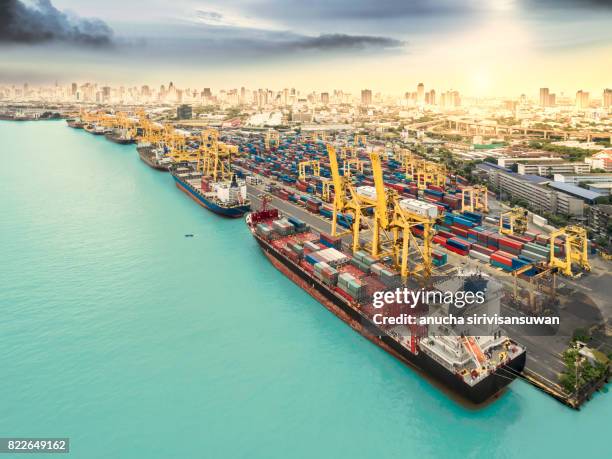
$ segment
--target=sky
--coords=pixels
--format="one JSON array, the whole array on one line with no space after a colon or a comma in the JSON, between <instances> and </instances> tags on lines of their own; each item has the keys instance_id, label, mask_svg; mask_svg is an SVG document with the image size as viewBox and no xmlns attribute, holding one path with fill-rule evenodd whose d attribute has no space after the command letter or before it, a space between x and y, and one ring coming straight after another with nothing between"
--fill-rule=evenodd
<instances>
[{"instance_id":1,"label":"sky","mask_svg":"<svg viewBox=\"0 0 612 459\"><path fill-rule=\"evenodd\" d=\"M612 0L190 0L0 0L0 83L63 83L90 81L106 84L158 85L172 81L179 87L211 88L215 90L239 87L278 89L288 87L319 91L341 89L356 92L363 87L393 95L415 90L417 83L439 90L455 89L472 96L502 96L535 95L540 87L550 87L551 92L573 95L580 88L600 95L604 87L612 87Z\"/></svg>"}]
</instances>

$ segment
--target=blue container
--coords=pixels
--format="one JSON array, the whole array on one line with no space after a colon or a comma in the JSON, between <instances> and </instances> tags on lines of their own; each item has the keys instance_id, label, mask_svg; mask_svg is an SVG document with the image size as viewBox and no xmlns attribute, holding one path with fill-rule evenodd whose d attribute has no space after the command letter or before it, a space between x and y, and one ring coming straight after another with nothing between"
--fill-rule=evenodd
<instances>
[{"instance_id":1,"label":"blue container","mask_svg":"<svg viewBox=\"0 0 612 459\"><path fill-rule=\"evenodd\" d=\"M464 213L463 211L463 216L468 219L479 224L482 222L482 215L478 213L466 211Z\"/></svg>"},{"instance_id":2,"label":"blue container","mask_svg":"<svg viewBox=\"0 0 612 459\"><path fill-rule=\"evenodd\" d=\"M433 190L427 189L423 192L427 195L438 197L440 198L444 196L444 193L436 190Z\"/></svg>"},{"instance_id":3,"label":"blue container","mask_svg":"<svg viewBox=\"0 0 612 459\"><path fill-rule=\"evenodd\" d=\"M302 221L294 217L290 217L289 216L288 221L297 228L301 228L300 229L305 227L305 223Z\"/></svg>"}]
</instances>

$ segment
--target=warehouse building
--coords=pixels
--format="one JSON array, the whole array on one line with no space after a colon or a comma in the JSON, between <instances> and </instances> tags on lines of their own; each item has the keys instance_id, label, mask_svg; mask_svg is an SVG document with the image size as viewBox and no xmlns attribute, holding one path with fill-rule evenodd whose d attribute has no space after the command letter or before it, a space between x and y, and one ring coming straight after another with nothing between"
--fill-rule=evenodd
<instances>
[{"instance_id":1,"label":"warehouse building","mask_svg":"<svg viewBox=\"0 0 612 459\"><path fill-rule=\"evenodd\" d=\"M477 166L477 173L482 174L490 184L502 194L508 195L512 198L524 200L530 204L530 208L536 212L558 213L578 217L582 217L584 213L584 200L580 198L547 186L551 181L540 176L532 175L521 175L510 171L500 166L487 163L482 163Z\"/></svg>"},{"instance_id":2,"label":"warehouse building","mask_svg":"<svg viewBox=\"0 0 612 459\"><path fill-rule=\"evenodd\" d=\"M574 184L576 185L580 183L612 183L612 173L600 173L598 174L577 175L573 174L554 174L554 181L559 182Z\"/></svg>"}]
</instances>

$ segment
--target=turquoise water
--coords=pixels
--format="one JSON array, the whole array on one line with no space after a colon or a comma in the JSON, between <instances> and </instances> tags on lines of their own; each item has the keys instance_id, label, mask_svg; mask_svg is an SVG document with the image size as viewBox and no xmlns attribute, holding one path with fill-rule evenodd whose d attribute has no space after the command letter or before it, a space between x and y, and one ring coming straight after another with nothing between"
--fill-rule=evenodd
<instances>
[{"instance_id":1,"label":"turquoise water","mask_svg":"<svg viewBox=\"0 0 612 459\"><path fill-rule=\"evenodd\" d=\"M63 122L0 123L0 350L0 436L50 436L71 437L71 458L165 458L462 457L603 457L608 450L612 396L600 393L580 412L573 411L517 380L501 399L479 411L468 411L356 333L274 269L263 256L241 221L226 221L202 209L174 187L170 176L148 168L138 157L133 146L120 146L65 126Z\"/></svg>"}]
</instances>

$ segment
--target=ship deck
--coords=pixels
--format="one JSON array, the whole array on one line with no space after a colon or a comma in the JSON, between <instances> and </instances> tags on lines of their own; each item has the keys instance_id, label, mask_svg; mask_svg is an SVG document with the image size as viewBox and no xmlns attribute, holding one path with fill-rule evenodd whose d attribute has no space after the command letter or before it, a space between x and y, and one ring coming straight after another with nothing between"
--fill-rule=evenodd
<instances>
[{"instance_id":1,"label":"ship deck","mask_svg":"<svg viewBox=\"0 0 612 459\"><path fill-rule=\"evenodd\" d=\"M520 356L526 350L504 336L496 337L473 337L476 342L476 355L470 351L469 345L464 344L462 337L454 335L444 336L428 336L427 326L409 325L377 325L377 327L391 336L406 349L411 349L411 338L413 334L417 337L419 349L427 354L441 365L462 378L466 384L473 386L484 379L499 367ZM379 314L381 310L373 306L373 292L391 290L373 274L364 272L349 262L335 266L339 273L349 273L360 280L366 287L366 295L363 301L357 302L343 295L344 299L350 302L368 320L373 321L374 314ZM284 236L277 236L269 241L270 245L290 259L313 277L313 266L302 258L298 258L286 245L293 243L319 242L319 233L308 231ZM405 304L386 303L385 312L389 315L398 316L403 313L419 314L419 312L408 311ZM353 255L343 252L349 261ZM272 223L271 219L264 223ZM336 293L341 293L335 288Z\"/></svg>"}]
</instances>

